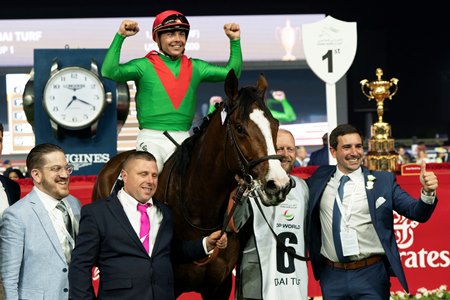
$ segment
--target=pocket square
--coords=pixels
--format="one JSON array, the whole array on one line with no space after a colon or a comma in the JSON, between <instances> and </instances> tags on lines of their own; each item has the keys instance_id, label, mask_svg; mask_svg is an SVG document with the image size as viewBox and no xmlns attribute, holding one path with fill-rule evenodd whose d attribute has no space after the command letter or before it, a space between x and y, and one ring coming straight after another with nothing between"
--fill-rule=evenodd
<instances>
[{"instance_id":1,"label":"pocket square","mask_svg":"<svg viewBox=\"0 0 450 300\"><path fill-rule=\"evenodd\" d=\"M379 197L376 201L376 208L380 207L386 200L384 197Z\"/></svg>"}]
</instances>

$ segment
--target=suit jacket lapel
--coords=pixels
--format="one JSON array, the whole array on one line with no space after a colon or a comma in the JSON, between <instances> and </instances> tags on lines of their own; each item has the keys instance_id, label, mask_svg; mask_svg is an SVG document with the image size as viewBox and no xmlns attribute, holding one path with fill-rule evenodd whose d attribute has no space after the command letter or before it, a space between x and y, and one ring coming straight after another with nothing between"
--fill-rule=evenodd
<instances>
[{"instance_id":1,"label":"suit jacket lapel","mask_svg":"<svg viewBox=\"0 0 450 300\"><path fill-rule=\"evenodd\" d=\"M375 225L376 221L375 214L375 187L371 189L369 189L365 188L368 202L369 210L371 217L372 221ZM364 178L364 186L367 187L367 184L368 176L372 174L371 171L364 167L362 167Z\"/></svg>"},{"instance_id":2,"label":"suit jacket lapel","mask_svg":"<svg viewBox=\"0 0 450 300\"><path fill-rule=\"evenodd\" d=\"M122 205L119 200L116 194L113 194L107 198L107 202L111 205L108 205L114 218L115 218L120 225L130 237L138 246L143 252L147 253L144 247L129 221L128 217L125 212Z\"/></svg>"},{"instance_id":3,"label":"suit jacket lapel","mask_svg":"<svg viewBox=\"0 0 450 300\"><path fill-rule=\"evenodd\" d=\"M30 198L31 207L34 212L39 220L42 226L53 246L55 250L63 261L66 262L66 258L54 226L50 218L49 213L45 208L41 200L36 192L33 190L26 196Z\"/></svg>"},{"instance_id":4,"label":"suit jacket lapel","mask_svg":"<svg viewBox=\"0 0 450 300\"><path fill-rule=\"evenodd\" d=\"M313 200L313 207L315 207L318 203L319 205L320 200L325 189L327 184L329 181L331 177L336 171L336 167L332 168L327 169L328 175L326 172L324 175L324 180L320 181L320 187L319 185L316 187L320 193L314 193L315 197Z\"/></svg>"},{"instance_id":5,"label":"suit jacket lapel","mask_svg":"<svg viewBox=\"0 0 450 300\"><path fill-rule=\"evenodd\" d=\"M152 254L157 252L159 250L159 246L161 242L162 236L163 238L165 228L167 228L167 223L169 218L167 209L161 205L159 201L156 200L158 199L153 198L153 205L155 205L159 210L163 216L158 232L157 232L155 241L153 247Z\"/></svg>"}]
</instances>

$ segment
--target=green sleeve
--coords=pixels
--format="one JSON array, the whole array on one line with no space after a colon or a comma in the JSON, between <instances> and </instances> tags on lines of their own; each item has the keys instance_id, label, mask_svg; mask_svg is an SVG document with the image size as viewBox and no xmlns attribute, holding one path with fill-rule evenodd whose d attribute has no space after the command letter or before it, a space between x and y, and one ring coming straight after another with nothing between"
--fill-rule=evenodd
<instances>
[{"instance_id":1,"label":"green sleeve","mask_svg":"<svg viewBox=\"0 0 450 300\"><path fill-rule=\"evenodd\" d=\"M282 101L278 101L273 99L269 99L268 101L268 105L271 112L274 118L278 119L279 121L283 123L288 122L292 122L296 120L297 116L292 106L287 99L283 99ZM282 111L277 111L274 109L272 107L274 103L280 103L282 107Z\"/></svg>"},{"instance_id":2,"label":"green sleeve","mask_svg":"<svg viewBox=\"0 0 450 300\"><path fill-rule=\"evenodd\" d=\"M234 70L238 79L240 77L242 69L242 64L243 60L240 39L238 40L230 41L230 57L228 62L227 67L229 70L234 69Z\"/></svg>"},{"instance_id":3,"label":"green sleeve","mask_svg":"<svg viewBox=\"0 0 450 300\"><path fill-rule=\"evenodd\" d=\"M230 54L228 62L225 66L215 64L211 64L203 60L197 59L192 59L196 64L197 70L199 74L201 82L221 82L225 80L228 73L231 69L234 69L236 75L239 79L241 74L242 68L242 53L241 49L240 40L234 40L230 42Z\"/></svg>"},{"instance_id":4,"label":"green sleeve","mask_svg":"<svg viewBox=\"0 0 450 300\"><path fill-rule=\"evenodd\" d=\"M114 77L114 71L119 65L121 49L121 47L125 39L126 38L122 36L119 34L117 32L111 44L106 53L101 70L102 76L114 80L112 77Z\"/></svg>"},{"instance_id":5,"label":"green sleeve","mask_svg":"<svg viewBox=\"0 0 450 300\"><path fill-rule=\"evenodd\" d=\"M143 59L141 58L132 60L124 64L120 64L120 60L121 48L125 38L119 34L117 32L111 44L106 53L105 58L102 65L101 72L102 76L109 79L116 81L123 82L130 80L135 80L139 78L142 73L142 69L139 65Z\"/></svg>"}]
</instances>

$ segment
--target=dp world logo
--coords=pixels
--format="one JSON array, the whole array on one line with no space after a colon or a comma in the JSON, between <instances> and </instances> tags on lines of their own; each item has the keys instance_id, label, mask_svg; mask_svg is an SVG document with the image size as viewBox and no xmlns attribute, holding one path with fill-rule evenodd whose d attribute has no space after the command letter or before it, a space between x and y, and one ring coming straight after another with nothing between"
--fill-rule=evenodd
<instances>
[{"instance_id":1,"label":"dp world logo","mask_svg":"<svg viewBox=\"0 0 450 300\"><path fill-rule=\"evenodd\" d=\"M287 211L286 209L283 214L284 219L288 221L292 221L294 218L294 214L289 213L288 209Z\"/></svg>"}]
</instances>

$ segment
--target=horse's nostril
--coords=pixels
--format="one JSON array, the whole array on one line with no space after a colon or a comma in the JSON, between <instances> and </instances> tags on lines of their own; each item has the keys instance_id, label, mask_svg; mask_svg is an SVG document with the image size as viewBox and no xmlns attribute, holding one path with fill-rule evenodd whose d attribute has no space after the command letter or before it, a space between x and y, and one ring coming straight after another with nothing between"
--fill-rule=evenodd
<instances>
[{"instance_id":1,"label":"horse's nostril","mask_svg":"<svg viewBox=\"0 0 450 300\"><path fill-rule=\"evenodd\" d=\"M270 180L266 183L265 188L266 192L270 194L274 194L278 192L279 190L279 189L276 185L274 180Z\"/></svg>"}]
</instances>

